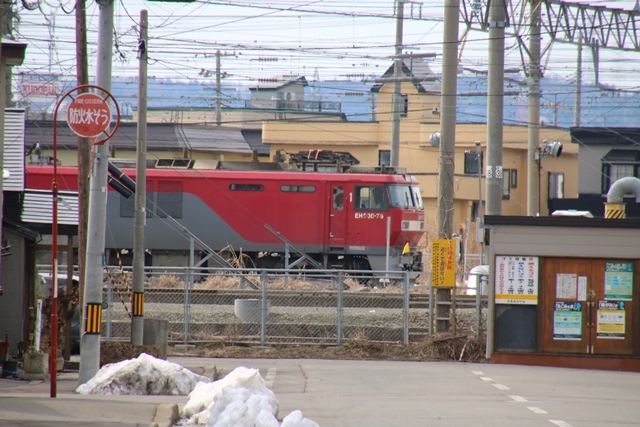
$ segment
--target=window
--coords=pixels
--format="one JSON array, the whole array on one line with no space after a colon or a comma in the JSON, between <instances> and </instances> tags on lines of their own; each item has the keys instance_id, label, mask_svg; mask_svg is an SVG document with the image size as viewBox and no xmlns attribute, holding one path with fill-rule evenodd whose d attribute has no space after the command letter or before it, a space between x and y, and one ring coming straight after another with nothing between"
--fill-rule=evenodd
<instances>
[{"instance_id":1,"label":"window","mask_svg":"<svg viewBox=\"0 0 640 427\"><path fill-rule=\"evenodd\" d=\"M465 151L464 162L464 174L474 175L478 176L482 169L482 165L483 157L482 153L478 153L474 151ZM478 154L481 160L478 163Z\"/></svg>"},{"instance_id":2,"label":"window","mask_svg":"<svg viewBox=\"0 0 640 427\"><path fill-rule=\"evenodd\" d=\"M560 199L564 198L564 173L548 172L548 199Z\"/></svg>"},{"instance_id":3,"label":"window","mask_svg":"<svg viewBox=\"0 0 640 427\"><path fill-rule=\"evenodd\" d=\"M503 169L503 177L502 198L504 200L509 200L510 198L511 180L511 170L509 169Z\"/></svg>"},{"instance_id":4,"label":"window","mask_svg":"<svg viewBox=\"0 0 640 427\"><path fill-rule=\"evenodd\" d=\"M390 206L398 208L422 208L422 201L419 186L398 185L389 185L387 187L389 196Z\"/></svg>"},{"instance_id":5,"label":"window","mask_svg":"<svg viewBox=\"0 0 640 427\"><path fill-rule=\"evenodd\" d=\"M380 210L387 209L387 204L384 193L384 187L380 186L355 186L355 208L365 210Z\"/></svg>"},{"instance_id":6,"label":"window","mask_svg":"<svg viewBox=\"0 0 640 427\"><path fill-rule=\"evenodd\" d=\"M603 194L608 193L611 185L621 178L628 177L640 177L640 151L634 150L629 150L611 149L602 159L602 180L601 189Z\"/></svg>"},{"instance_id":7,"label":"window","mask_svg":"<svg viewBox=\"0 0 640 427\"><path fill-rule=\"evenodd\" d=\"M517 171L518 173L517 169L511 169L510 172L511 179L510 182L510 187L513 188L517 188L518 178Z\"/></svg>"},{"instance_id":8,"label":"window","mask_svg":"<svg viewBox=\"0 0 640 427\"><path fill-rule=\"evenodd\" d=\"M378 163L379 166L390 166L390 162L391 152L390 150L379 150L378 155L379 158Z\"/></svg>"},{"instance_id":9,"label":"window","mask_svg":"<svg viewBox=\"0 0 640 427\"><path fill-rule=\"evenodd\" d=\"M401 109L401 115L402 117L406 117L408 113L408 104L409 98L408 100L408 95L400 95Z\"/></svg>"},{"instance_id":10,"label":"window","mask_svg":"<svg viewBox=\"0 0 640 427\"><path fill-rule=\"evenodd\" d=\"M230 184L228 188L232 191L262 191L264 190L264 186L260 184Z\"/></svg>"},{"instance_id":11,"label":"window","mask_svg":"<svg viewBox=\"0 0 640 427\"><path fill-rule=\"evenodd\" d=\"M280 188L282 192L297 192L312 193L316 191L316 187L309 185L282 185Z\"/></svg>"},{"instance_id":12,"label":"window","mask_svg":"<svg viewBox=\"0 0 640 427\"><path fill-rule=\"evenodd\" d=\"M333 190L333 209L336 210L343 210L344 206L344 191L343 187L334 187Z\"/></svg>"},{"instance_id":13,"label":"window","mask_svg":"<svg viewBox=\"0 0 640 427\"><path fill-rule=\"evenodd\" d=\"M157 200L157 214L161 219L169 216L175 218L182 218L182 207L183 185L181 181L158 181Z\"/></svg>"}]
</instances>

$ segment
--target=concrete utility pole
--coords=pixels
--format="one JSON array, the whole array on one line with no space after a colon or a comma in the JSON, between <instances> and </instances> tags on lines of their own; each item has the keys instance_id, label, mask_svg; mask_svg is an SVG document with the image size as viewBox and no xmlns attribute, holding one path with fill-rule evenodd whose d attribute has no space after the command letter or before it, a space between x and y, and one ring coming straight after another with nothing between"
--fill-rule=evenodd
<instances>
[{"instance_id":1,"label":"concrete utility pole","mask_svg":"<svg viewBox=\"0 0 640 427\"><path fill-rule=\"evenodd\" d=\"M78 166L78 201L79 205L78 222L78 253L79 281L79 306L83 307L85 269L87 242L87 229L89 184L90 158L91 144L88 138L78 136L77 152ZM77 86L89 84L87 50L86 19L86 0L78 0L75 8L76 28ZM84 331L84 325L81 324L81 331Z\"/></svg>"},{"instance_id":2,"label":"concrete utility pole","mask_svg":"<svg viewBox=\"0 0 640 427\"><path fill-rule=\"evenodd\" d=\"M540 80L541 76L540 61L540 27L541 23L540 16L540 0L530 0L530 26L529 59L528 75L529 81L528 108L528 141L527 164L528 169L527 190L527 212L528 216L538 216L540 207L539 170L536 157L540 140Z\"/></svg>"},{"instance_id":3,"label":"concrete utility pole","mask_svg":"<svg viewBox=\"0 0 640 427\"><path fill-rule=\"evenodd\" d=\"M86 263L85 287L84 292L85 314L89 305L101 316L102 305L103 261L105 242L106 219L107 177L109 154L109 141L96 147L93 168L93 174L90 184ZM111 91L113 36L113 24L114 8L112 0L99 2L99 18L97 60L97 85L106 90ZM81 357L79 379L79 384L85 384L99 371L100 345L100 333L84 333L81 340Z\"/></svg>"},{"instance_id":4,"label":"concrete utility pole","mask_svg":"<svg viewBox=\"0 0 640 427\"><path fill-rule=\"evenodd\" d=\"M441 119L439 157L438 201L437 224L439 239L451 239L453 232L453 212L455 160L456 116L458 54L459 6L459 0L445 0L443 46L442 84L441 89ZM436 332L445 332L450 328L451 305L437 303L451 300L451 290L447 288L438 288L436 292L437 309L436 324Z\"/></svg>"},{"instance_id":5,"label":"concrete utility pole","mask_svg":"<svg viewBox=\"0 0 640 427\"><path fill-rule=\"evenodd\" d=\"M140 10L140 37L138 49L139 61L138 115L137 140L136 182L135 193L134 236L133 261L133 296L131 336L132 345L143 345L144 323L144 261L145 257L144 244L144 231L146 220L146 153L147 131L147 63L148 15L147 10Z\"/></svg>"},{"instance_id":6,"label":"concrete utility pole","mask_svg":"<svg viewBox=\"0 0 640 427\"><path fill-rule=\"evenodd\" d=\"M574 106L574 126L580 126L581 104L581 96L582 74L582 36L580 35L578 39L577 53L576 80L576 90Z\"/></svg>"},{"instance_id":7,"label":"concrete utility pole","mask_svg":"<svg viewBox=\"0 0 640 427\"><path fill-rule=\"evenodd\" d=\"M504 85L504 40L506 20L505 0L495 0L490 4L489 17L489 45L487 123L487 135L486 196L486 215L501 215L503 178L502 166Z\"/></svg>"},{"instance_id":8,"label":"concrete utility pole","mask_svg":"<svg viewBox=\"0 0 640 427\"><path fill-rule=\"evenodd\" d=\"M221 125L221 53L219 49L216 52L216 125L219 126Z\"/></svg>"},{"instance_id":9,"label":"concrete utility pole","mask_svg":"<svg viewBox=\"0 0 640 427\"><path fill-rule=\"evenodd\" d=\"M403 28L404 0L396 0L396 36L395 43L394 80L394 89L392 97L392 136L390 158L390 166L395 167L399 166L400 115L403 110L401 103L401 83L400 79L402 72L403 59L401 57L403 46Z\"/></svg>"}]
</instances>

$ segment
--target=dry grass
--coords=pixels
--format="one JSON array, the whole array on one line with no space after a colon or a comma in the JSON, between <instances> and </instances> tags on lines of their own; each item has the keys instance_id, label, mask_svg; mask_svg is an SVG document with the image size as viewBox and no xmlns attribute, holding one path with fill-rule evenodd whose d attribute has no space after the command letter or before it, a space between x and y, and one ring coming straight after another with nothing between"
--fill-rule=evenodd
<instances>
[{"instance_id":1,"label":"dry grass","mask_svg":"<svg viewBox=\"0 0 640 427\"><path fill-rule=\"evenodd\" d=\"M390 343L372 342L357 336L350 339L342 346L308 345L276 345L262 346L234 345L226 343L215 343L203 344L187 350L170 348L168 354L218 358L249 358L312 359L345 360L375 360L398 361L456 361L485 363L485 336L479 338L464 335L454 336L450 334L438 334L429 337L422 342L405 345Z\"/></svg>"}]
</instances>

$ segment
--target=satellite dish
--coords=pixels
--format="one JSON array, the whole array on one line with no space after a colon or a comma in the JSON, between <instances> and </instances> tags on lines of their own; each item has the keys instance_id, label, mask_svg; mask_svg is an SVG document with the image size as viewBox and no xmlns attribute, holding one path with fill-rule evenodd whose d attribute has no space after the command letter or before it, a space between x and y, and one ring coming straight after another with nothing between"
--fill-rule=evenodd
<instances>
[{"instance_id":1,"label":"satellite dish","mask_svg":"<svg viewBox=\"0 0 640 427\"><path fill-rule=\"evenodd\" d=\"M430 144L434 147L438 147L440 144L440 132L434 131L430 136L429 140Z\"/></svg>"}]
</instances>

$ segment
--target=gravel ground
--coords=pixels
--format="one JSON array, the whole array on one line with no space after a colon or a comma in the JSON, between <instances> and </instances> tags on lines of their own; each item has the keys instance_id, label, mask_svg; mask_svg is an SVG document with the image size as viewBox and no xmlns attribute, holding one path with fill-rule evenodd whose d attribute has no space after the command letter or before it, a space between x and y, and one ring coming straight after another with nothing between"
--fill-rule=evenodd
<instances>
[{"instance_id":1,"label":"gravel ground","mask_svg":"<svg viewBox=\"0 0 640 427\"><path fill-rule=\"evenodd\" d=\"M337 309L329 307L291 307L277 306L270 309L267 326L273 330L275 325L293 328L303 325L307 328L324 327L328 336L334 335L337 322ZM402 331L403 323L402 309L366 308L344 308L342 321L343 329L354 328L369 329L375 340L376 335L383 334L385 329ZM206 334L209 330L213 336L209 339L219 339L220 328L241 327L249 324L236 316L232 305L211 305L195 304L190 307L191 330ZM169 304L147 303L145 307L145 318L168 320L172 331L184 331L185 307L180 304ZM113 336L128 334L128 328L118 326L128 326L129 317L124 305L120 303L113 303L111 312L103 313L104 319L108 320L110 315L113 323ZM476 309L456 309L456 333L476 332ZM428 330L429 315L427 309L410 309L408 319L410 330ZM482 309L481 329L486 330L486 309ZM217 329L211 325L220 325ZM202 335L199 339L207 339Z\"/></svg>"}]
</instances>

